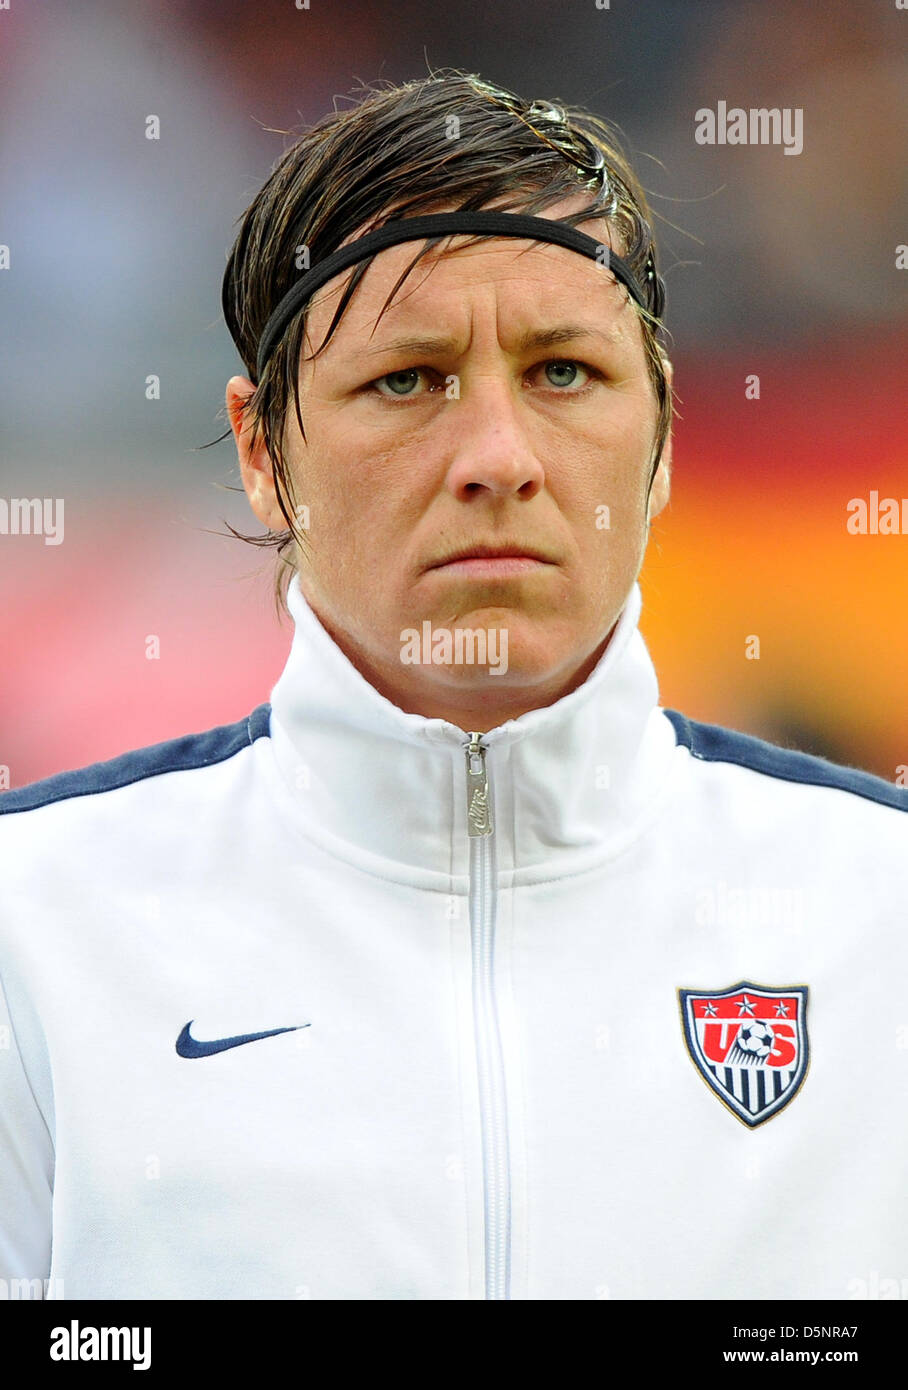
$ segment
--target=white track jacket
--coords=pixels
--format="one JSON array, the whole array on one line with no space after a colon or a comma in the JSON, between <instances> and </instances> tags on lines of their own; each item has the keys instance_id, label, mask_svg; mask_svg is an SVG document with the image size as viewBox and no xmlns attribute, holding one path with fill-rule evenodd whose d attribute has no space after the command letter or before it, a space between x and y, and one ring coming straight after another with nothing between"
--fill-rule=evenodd
<instances>
[{"instance_id":1,"label":"white track jacket","mask_svg":"<svg viewBox=\"0 0 908 1390\"><path fill-rule=\"evenodd\" d=\"M292 582L289 599L296 635L271 700L236 724L176 739L0 794L0 1275L72 1299L845 1299L908 1287L908 789L659 708L656 675L638 626L642 596L635 584L600 663L574 693L475 738L446 721L401 712L357 673Z\"/></svg>"}]
</instances>

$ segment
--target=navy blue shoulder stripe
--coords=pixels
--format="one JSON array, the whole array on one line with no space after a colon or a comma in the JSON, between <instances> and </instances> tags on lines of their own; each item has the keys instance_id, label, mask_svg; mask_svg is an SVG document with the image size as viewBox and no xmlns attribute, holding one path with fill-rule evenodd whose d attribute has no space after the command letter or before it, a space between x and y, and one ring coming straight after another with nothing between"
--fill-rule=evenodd
<instances>
[{"instance_id":1,"label":"navy blue shoulder stripe","mask_svg":"<svg viewBox=\"0 0 908 1390\"><path fill-rule=\"evenodd\" d=\"M269 735L270 703L259 705L248 717L234 723L216 727L204 732L189 734L122 754L114 758L79 769L60 773L25 786L0 793L0 814L31 810L57 801L111 791L150 777L212 765L230 758L258 739Z\"/></svg>"},{"instance_id":2,"label":"navy blue shoulder stripe","mask_svg":"<svg viewBox=\"0 0 908 1390\"><path fill-rule=\"evenodd\" d=\"M908 811L908 787L899 787L863 770L833 763L823 758L799 751L784 749L754 736L689 719L675 710L662 710L674 727L678 743L688 748L693 757L703 760L733 763L783 780L843 790L903 811Z\"/></svg>"}]
</instances>

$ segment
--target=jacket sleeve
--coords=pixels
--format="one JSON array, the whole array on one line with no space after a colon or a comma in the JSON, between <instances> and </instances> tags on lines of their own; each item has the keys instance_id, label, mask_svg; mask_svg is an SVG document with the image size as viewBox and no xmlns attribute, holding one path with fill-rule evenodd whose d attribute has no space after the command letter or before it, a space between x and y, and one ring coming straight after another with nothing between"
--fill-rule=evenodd
<instances>
[{"instance_id":1,"label":"jacket sleeve","mask_svg":"<svg viewBox=\"0 0 908 1390\"><path fill-rule=\"evenodd\" d=\"M0 1276L5 1282L29 1280L30 1289L14 1296L35 1298L43 1296L44 1282L49 1276L51 1258L54 1149L52 1138L26 1069L2 978L0 978Z\"/></svg>"}]
</instances>

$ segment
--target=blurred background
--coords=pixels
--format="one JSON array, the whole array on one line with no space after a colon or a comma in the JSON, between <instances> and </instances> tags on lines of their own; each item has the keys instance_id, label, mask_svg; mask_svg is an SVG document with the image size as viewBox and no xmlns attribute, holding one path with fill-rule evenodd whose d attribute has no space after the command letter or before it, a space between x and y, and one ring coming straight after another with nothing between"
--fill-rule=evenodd
<instances>
[{"instance_id":1,"label":"blurred background","mask_svg":"<svg viewBox=\"0 0 908 1390\"><path fill-rule=\"evenodd\" d=\"M851 498L907 497L905 271L897 269L897 247L908 240L906 165L908 17L892 0L610 0L495 0L495 4L309 0L308 10L289 0L86 0L14 3L0 19L0 244L9 246L9 267L0 273L0 498L64 498L65 543L48 546L41 535L0 535L0 758L13 786L180 734L236 720L267 699L289 649L291 624L276 620L271 595L273 556L230 537L224 524L259 529L241 493L233 439L198 451L224 430L223 387L240 365L220 313L220 284L236 221L299 126L355 96L359 81L416 79L455 65L528 96L584 105L615 122L656 211L677 395L673 502L656 523L643 574L643 629L659 673L662 704L893 778L908 759L908 535L851 535L845 528ZM788 157L781 146L697 145L694 112L727 105L803 109L803 152ZM160 117L161 139L145 139L147 116ZM160 400L146 400L146 377L160 377ZM160 638L160 660L145 659L148 635ZM746 642L760 637L760 660L745 659ZM759 376L759 400L744 395L750 375Z\"/></svg>"}]
</instances>

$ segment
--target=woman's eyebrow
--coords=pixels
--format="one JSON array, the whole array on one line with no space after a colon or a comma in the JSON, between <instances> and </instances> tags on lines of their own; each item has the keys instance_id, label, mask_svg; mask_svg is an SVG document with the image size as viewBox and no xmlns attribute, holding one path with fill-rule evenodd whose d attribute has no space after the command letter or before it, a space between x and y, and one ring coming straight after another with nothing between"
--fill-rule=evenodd
<instances>
[{"instance_id":1,"label":"woman's eyebrow","mask_svg":"<svg viewBox=\"0 0 908 1390\"><path fill-rule=\"evenodd\" d=\"M521 352L534 347L554 346L571 341L586 339L599 339L611 347L618 342L618 332L581 325L565 324L544 329L527 330L518 342L517 347ZM427 356L449 354L457 351L457 343L452 338L437 336L410 336L397 338L364 351L361 355L370 356L397 351L402 351Z\"/></svg>"}]
</instances>

